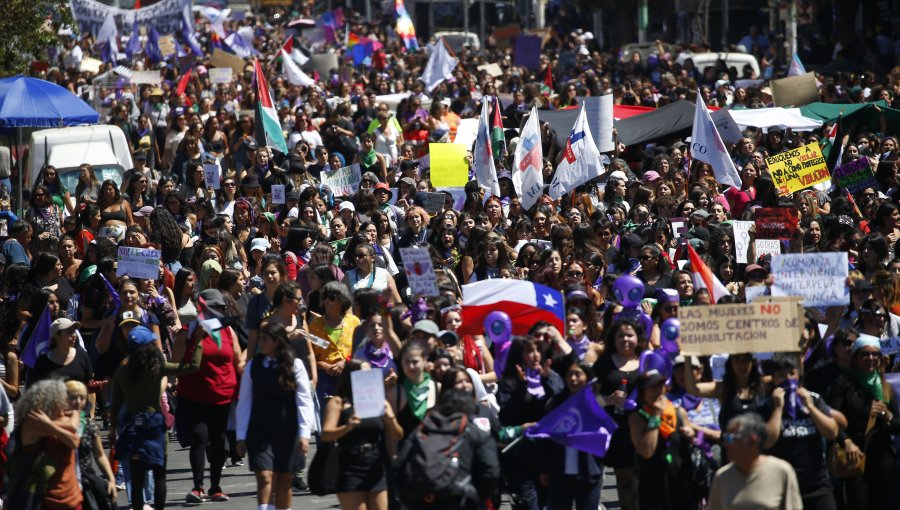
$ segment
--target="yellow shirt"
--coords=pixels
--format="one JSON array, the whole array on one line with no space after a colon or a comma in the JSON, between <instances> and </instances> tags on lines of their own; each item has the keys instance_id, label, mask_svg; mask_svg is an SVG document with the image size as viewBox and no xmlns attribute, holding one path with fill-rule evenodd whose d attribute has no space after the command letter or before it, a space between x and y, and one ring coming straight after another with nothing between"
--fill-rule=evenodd
<instances>
[{"instance_id":1,"label":"yellow shirt","mask_svg":"<svg viewBox=\"0 0 900 510\"><path fill-rule=\"evenodd\" d=\"M317 361L323 361L327 363L334 363L341 360L345 360L351 356L353 333L360 324L360 319L348 311L344 317L340 326L332 329L326 325L324 316L313 319L309 325L309 332L324 339L329 340L330 344L328 348L322 348L317 345L312 345L314 355Z\"/></svg>"}]
</instances>

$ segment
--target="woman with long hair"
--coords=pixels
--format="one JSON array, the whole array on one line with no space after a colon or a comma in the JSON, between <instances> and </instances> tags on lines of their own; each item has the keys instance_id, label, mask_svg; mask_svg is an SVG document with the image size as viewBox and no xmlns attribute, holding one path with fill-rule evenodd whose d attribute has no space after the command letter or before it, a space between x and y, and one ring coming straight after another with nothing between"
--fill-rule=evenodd
<instances>
[{"instance_id":1,"label":"woman with long hair","mask_svg":"<svg viewBox=\"0 0 900 510\"><path fill-rule=\"evenodd\" d=\"M364 132L359 137L361 147L360 151L356 152L354 159L354 163L360 165L361 173L372 172L376 174L381 182L387 182L389 163L385 156L375 150L375 146L376 142L374 133Z\"/></svg>"},{"instance_id":2,"label":"woman with long hair","mask_svg":"<svg viewBox=\"0 0 900 510\"><path fill-rule=\"evenodd\" d=\"M130 205L133 212L137 211L143 207L148 206L153 206L154 202L150 190L149 176L136 173L130 177L124 196Z\"/></svg>"},{"instance_id":3,"label":"woman with long hair","mask_svg":"<svg viewBox=\"0 0 900 510\"><path fill-rule=\"evenodd\" d=\"M36 180L37 185L42 185L47 187L52 203L61 209L65 210L70 214L74 212L74 205L69 191L63 183L57 169L51 165L47 165L39 174Z\"/></svg>"},{"instance_id":4,"label":"woman with long hair","mask_svg":"<svg viewBox=\"0 0 900 510\"><path fill-rule=\"evenodd\" d=\"M243 372L237 409L237 454L248 453L250 468L257 476L257 503L262 507L291 508L291 482L295 466L301 456L308 452L311 432L315 424L315 414L310 386L310 378L302 361L293 354L287 330L281 321L269 319L262 324L259 336L259 353L247 363Z\"/></svg>"},{"instance_id":5,"label":"woman with long hair","mask_svg":"<svg viewBox=\"0 0 900 510\"><path fill-rule=\"evenodd\" d=\"M351 312L352 298L346 285L335 281L324 285L321 291L324 313L319 317L315 317L309 324L309 333L325 340L327 345L315 341L312 347L316 362L319 382L315 390L321 400L334 393L339 377L345 368L346 360L352 356L353 336L356 327L360 325L360 319Z\"/></svg>"},{"instance_id":6,"label":"woman with long hair","mask_svg":"<svg viewBox=\"0 0 900 510\"><path fill-rule=\"evenodd\" d=\"M79 173L75 193L76 199L78 204L96 204L99 198L100 188L100 182L90 164L84 163L79 166Z\"/></svg>"},{"instance_id":7,"label":"woman with long hair","mask_svg":"<svg viewBox=\"0 0 900 510\"><path fill-rule=\"evenodd\" d=\"M167 362L158 347L158 336L150 330L142 326L136 326L129 331L127 337L128 362L116 368L111 385L110 443L115 445L118 459L130 463L132 510L143 510L145 477L149 469L153 475L155 508L166 508L166 467L167 431L162 408L163 394L168 378L182 375L197 371L201 364L204 350L194 347L190 360L180 363Z\"/></svg>"},{"instance_id":8,"label":"woman with long hair","mask_svg":"<svg viewBox=\"0 0 900 510\"><path fill-rule=\"evenodd\" d=\"M101 185L99 198L97 204L101 212L101 225L98 232L98 236L111 238L118 242L123 240L126 228L134 223L131 208L127 201L125 201L120 193L118 185L112 180L106 180Z\"/></svg>"},{"instance_id":9,"label":"woman with long hair","mask_svg":"<svg viewBox=\"0 0 900 510\"><path fill-rule=\"evenodd\" d=\"M157 207L151 214L149 218L151 229L150 242L159 246L161 250L161 260L169 271L176 274L182 266L180 261L184 248L190 243L190 237L180 229L172 213L164 207Z\"/></svg>"},{"instance_id":10,"label":"woman with long hair","mask_svg":"<svg viewBox=\"0 0 900 510\"><path fill-rule=\"evenodd\" d=\"M173 176L167 175L160 178L157 184L153 204L157 207L165 205L166 197L175 192L177 188L177 183Z\"/></svg>"},{"instance_id":11,"label":"woman with long hair","mask_svg":"<svg viewBox=\"0 0 900 510\"><path fill-rule=\"evenodd\" d=\"M361 508L384 510L388 509L388 494L385 467L389 458L393 455L393 445L403 437L404 430L399 423L390 400L385 400L385 410L381 417L361 419L357 416L353 404L353 394L351 390L351 374L356 371L373 369L368 363L356 360L348 360L341 374L334 395L326 405L322 426L321 441L339 441L338 452L338 477L337 496L343 510L355 510Z\"/></svg>"},{"instance_id":12,"label":"woman with long hair","mask_svg":"<svg viewBox=\"0 0 900 510\"><path fill-rule=\"evenodd\" d=\"M99 508L103 504L99 501L107 500L116 501L117 493L115 474L111 467L110 461L105 452L100 432L90 413L85 411L88 400L88 391L86 386L79 381L71 380L66 382L68 401L68 410L79 417L79 434L81 438L76 454L79 464L81 479L82 491L88 508Z\"/></svg>"},{"instance_id":13,"label":"woman with long hair","mask_svg":"<svg viewBox=\"0 0 900 510\"><path fill-rule=\"evenodd\" d=\"M58 378L64 380L75 380L86 384L93 376L93 369L87 353L77 342L78 338L75 330L81 327L80 323L74 322L67 318L59 318L52 323L50 329L50 344L49 349L43 356L39 357L33 369L29 371L27 384L31 385L39 381L51 378ZM28 341L39 341L39 339L33 338Z\"/></svg>"},{"instance_id":14,"label":"woman with long hair","mask_svg":"<svg viewBox=\"0 0 900 510\"><path fill-rule=\"evenodd\" d=\"M664 288L668 288L672 286L671 269L667 259L663 255L662 251L654 244L647 244L641 248L640 254L638 258L641 267L636 276L642 280L649 291Z\"/></svg>"},{"instance_id":15,"label":"woman with long hair","mask_svg":"<svg viewBox=\"0 0 900 510\"><path fill-rule=\"evenodd\" d=\"M411 434L421 422L428 410L435 405L437 397L437 384L432 379L427 369L427 362L430 351L428 344L411 338L405 342L399 352L400 371L393 391L387 391L387 399L392 409L396 411L397 420L402 428L402 434Z\"/></svg>"},{"instance_id":16,"label":"woman with long hair","mask_svg":"<svg viewBox=\"0 0 900 510\"><path fill-rule=\"evenodd\" d=\"M505 270L508 275L514 274L513 266L509 259L508 249L505 243L501 237L491 235L482 243L478 253L472 273L467 283L490 279L503 278Z\"/></svg>"},{"instance_id":17,"label":"woman with long hair","mask_svg":"<svg viewBox=\"0 0 900 510\"><path fill-rule=\"evenodd\" d=\"M316 365L311 343L307 334L308 329L305 317L305 304L298 284L293 281L286 281L281 283L274 293L273 302L273 309L267 319L269 321L276 321L283 325L286 333L288 342L294 353L294 356L304 364L306 373L314 388L317 384L318 377Z\"/></svg>"},{"instance_id":18,"label":"woman with long hair","mask_svg":"<svg viewBox=\"0 0 900 510\"><path fill-rule=\"evenodd\" d=\"M380 291L388 291L393 302L398 305L401 300L393 277L388 270L375 266L376 249L368 242L358 242L353 249L354 267L346 272L343 283L352 290L363 288L368 288Z\"/></svg>"},{"instance_id":19,"label":"woman with long hair","mask_svg":"<svg viewBox=\"0 0 900 510\"><path fill-rule=\"evenodd\" d=\"M262 318L266 316L272 308L274 300L274 295L280 284L287 279L287 269L283 260L276 254L267 254L262 257L259 263L260 273L264 287L262 292L253 295L248 303L245 326L248 332L249 338L247 348L248 356L255 356L258 333Z\"/></svg>"},{"instance_id":20,"label":"woman with long hair","mask_svg":"<svg viewBox=\"0 0 900 510\"><path fill-rule=\"evenodd\" d=\"M204 174L204 168L201 162L193 162L185 166L185 181L177 188L176 193L187 200L211 199L215 199L215 192L211 187L207 187Z\"/></svg>"},{"instance_id":21,"label":"woman with long hair","mask_svg":"<svg viewBox=\"0 0 900 510\"><path fill-rule=\"evenodd\" d=\"M36 241L41 235L45 233L57 238L61 235L61 228L63 220L63 209L52 202L51 192L47 186L39 184L33 189L30 201L31 207L26 211L25 218L31 225L33 229L33 237Z\"/></svg>"}]
</instances>

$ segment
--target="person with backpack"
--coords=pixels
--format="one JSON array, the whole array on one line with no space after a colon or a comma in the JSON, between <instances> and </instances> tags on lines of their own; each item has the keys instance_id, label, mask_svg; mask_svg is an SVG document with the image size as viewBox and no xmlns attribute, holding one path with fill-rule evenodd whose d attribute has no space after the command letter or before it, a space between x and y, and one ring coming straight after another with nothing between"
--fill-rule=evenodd
<instances>
[{"instance_id":1,"label":"person with backpack","mask_svg":"<svg viewBox=\"0 0 900 510\"><path fill-rule=\"evenodd\" d=\"M496 444L490 433L473 423L471 417L476 411L476 403L470 391L454 388L442 392L437 405L430 410L416 430L401 442L394 467L395 483L404 510L435 509L473 510L493 495L500 478L500 465Z\"/></svg>"},{"instance_id":2,"label":"person with backpack","mask_svg":"<svg viewBox=\"0 0 900 510\"><path fill-rule=\"evenodd\" d=\"M338 380L334 395L328 400L322 425L321 442L338 441L338 479L336 491L339 502L344 510L364 508L368 510L388 510L387 482L385 469L389 456L388 447L403 438L403 431L391 404L385 400L385 410L381 417L361 419L354 412L351 378L351 373L358 370L368 370L372 367L366 362L350 359L346 364Z\"/></svg>"}]
</instances>

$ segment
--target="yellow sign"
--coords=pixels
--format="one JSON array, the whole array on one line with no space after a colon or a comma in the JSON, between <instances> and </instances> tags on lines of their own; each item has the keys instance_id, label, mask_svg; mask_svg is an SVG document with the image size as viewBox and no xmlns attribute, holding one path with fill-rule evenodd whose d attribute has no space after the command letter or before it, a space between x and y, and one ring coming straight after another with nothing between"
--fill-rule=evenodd
<instances>
[{"instance_id":1,"label":"yellow sign","mask_svg":"<svg viewBox=\"0 0 900 510\"><path fill-rule=\"evenodd\" d=\"M767 165L779 195L783 196L812 186L830 179L826 161L817 142L813 142L802 147L780 153L766 159Z\"/></svg>"},{"instance_id":2,"label":"yellow sign","mask_svg":"<svg viewBox=\"0 0 900 510\"><path fill-rule=\"evenodd\" d=\"M685 354L708 355L723 353L732 354L762 352L795 352L799 350L799 344L804 318L801 305L795 299L763 299L747 304L725 304L684 307L679 309L678 319L681 323L681 336L682 350Z\"/></svg>"},{"instance_id":3,"label":"yellow sign","mask_svg":"<svg viewBox=\"0 0 900 510\"><path fill-rule=\"evenodd\" d=\"M430 174L432 185L437 189L448 187L464 187L469 180L468 175L469 166L466 157L466 145L449 143L429 143Z\"/></svg>"}]
</instances>

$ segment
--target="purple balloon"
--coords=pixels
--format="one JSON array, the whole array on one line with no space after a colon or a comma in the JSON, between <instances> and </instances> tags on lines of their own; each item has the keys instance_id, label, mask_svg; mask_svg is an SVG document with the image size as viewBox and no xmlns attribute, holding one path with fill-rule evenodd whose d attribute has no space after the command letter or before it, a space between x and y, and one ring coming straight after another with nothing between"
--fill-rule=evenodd
<instances>
[{"instance_id":1,"label":"purple balloon","mask_svg":"<svg viewBox=\"0 0 900 510\"><path fill-rule=\"evenodd\" d=\"M648 350L642 352L640 356L639 367L640 374L645 374L650 371L655 370L664 376L668 379L672 373L672 362L666 357L657 352Z\"/></svg>"},{"instance_id":2,"label":"purple balloon","mask_svg":"<svg viewBox=\"0 0 900 510\"><path fill-rule=\"evenodd\" d=\"M625 275L617 278L613 286L614 295L621 305L626 308L638 306L644 295L644 284L640 279L632 275Z\"/></svg>"},{"instance_id":3,"label":"purple balloon","mask_svg":"<svg viewBox=\"0 0 900 510\"><path fill-rule=\"evenodd\" d=\"M680 321L676 318L669 318L662 322L660 326L660 337L662 350L671 358L678 355L680 350L676 342L680 335Z\"/></svg>"},{"instance_id":4,"label":"purple balloon","mask_svg":"<svg viewBox=\"0 0 900 510\"><path fill-rule=\"evenodd\" d=\"M493 311L486 316L483 323L485 334L490 340L493 346L495 357L495 370L498 376L502 376L505 366L506 359L510 345L511 345L512 325L510 317L505 312L499 311Z\"/></svg>"}]
</instances>

